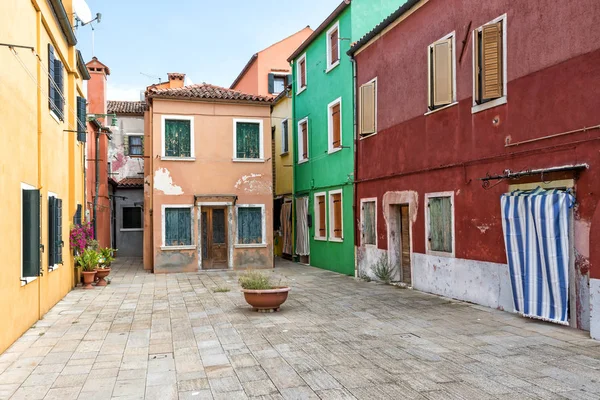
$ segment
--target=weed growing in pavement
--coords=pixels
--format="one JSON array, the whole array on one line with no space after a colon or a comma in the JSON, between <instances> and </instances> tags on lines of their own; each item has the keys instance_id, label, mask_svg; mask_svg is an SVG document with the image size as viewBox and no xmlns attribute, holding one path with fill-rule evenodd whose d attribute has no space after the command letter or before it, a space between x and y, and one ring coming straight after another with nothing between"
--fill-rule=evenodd
<instances>
[{"instance_id":1,"label":"weed growing in pavement","mask_svg":"<svg viewBox=\"0 0 600 400\"><path fill-rule=\"evenodd\" d=\"M215 293L225 293L230 291L230 289L225 287L217 287L213 289L214 294Z\"/></svg>"},{"instance_id":2,"label":"weed growing in pavement","mask_svg":"<svg viewBox=\"0 0 600 400\"><path fill-rule=\"evenodd\" d=\"M387 255L382 255L375 265L373 267L373 272L378 279L384 283L389 284L393 279L396 273L396 268L389 263Z\"/></svg>"}]
</instances>

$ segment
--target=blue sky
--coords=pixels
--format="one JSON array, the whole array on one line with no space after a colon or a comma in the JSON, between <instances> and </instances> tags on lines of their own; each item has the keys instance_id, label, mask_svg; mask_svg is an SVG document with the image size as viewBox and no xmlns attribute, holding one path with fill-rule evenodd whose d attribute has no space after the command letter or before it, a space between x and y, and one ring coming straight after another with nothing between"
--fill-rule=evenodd
<instances>
[{"instance_id":1,"label":"blue sky","mask_svg":"<svg viewBox=\"0 0 600 400\"><path fill-rule=\"evenodd\" d=\"M108 100L139 100L139 91L158 80L140 74L159 76L164 80L168 72L184 72L195 83L205 82L228 87L254 53L310 25L314 30L337 6L342 0L172 0L168 1L150 0L86 0L93 14L102 13L101 24L94 24L95 34L94 54L92 54L92 38L90 26L77 28L78 46L86 62L94 55L111 69L108 90Z\"/></svg>"}]
</instances>

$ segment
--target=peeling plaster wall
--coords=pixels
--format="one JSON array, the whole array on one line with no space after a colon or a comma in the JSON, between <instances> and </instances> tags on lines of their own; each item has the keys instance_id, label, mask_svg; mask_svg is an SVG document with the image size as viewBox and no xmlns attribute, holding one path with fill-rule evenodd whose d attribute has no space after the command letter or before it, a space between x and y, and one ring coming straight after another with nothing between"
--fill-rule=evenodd
<instances>
[{"instance_id":1,"label":"peeling plaster wall","mask_svg":"<svg viewBox=\"0 0 600 400\"><path fill-rule=\"evenodd\" d=\"M600 279L595 279L591 278L590 281L590 313L591 311L590 320L591 321L590 328L590 333L591 337L597 340L600 340Z\"/></svg>"},{"instance_id":2,"label":"peeling plaster wall","mask_svg":"<svg viewBox=\"0 0 600 400\"><path fill-rule=\"evenodd\" d=\"M144 135L144 120L143 116L133 116L117 114L119 128L111 128L112 132L112 138L109 142L108 155L108 159L111 164L111 177L117 181L117 182L125 178L142 178L144 170L144 159L141 157L131 157L125 154L124 137L128 134L135 134Z\"/></svg>"},{"instance_id":3,"label":"peeling plaster wall","mask_svg":"<svg viewBox=\"0 0 600 400\"><path fill-rule=\"evenodd\" d=\"M155 190L162 191L166 195L182 195L183 191L181 187L174 184L171 176L169 171L165 168L161 168L155 171L154 180L154 186Z\"/></svg>"}]
</instances>

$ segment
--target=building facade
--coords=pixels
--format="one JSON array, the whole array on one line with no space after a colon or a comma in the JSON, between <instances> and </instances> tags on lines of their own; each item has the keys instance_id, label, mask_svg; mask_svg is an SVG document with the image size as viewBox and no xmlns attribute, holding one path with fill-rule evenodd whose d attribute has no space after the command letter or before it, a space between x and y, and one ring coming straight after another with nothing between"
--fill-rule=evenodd
<instances>
[{"instance_id":1,"label":"building facade","mask_svg":"<svg viewBox=\"0 0 600 400\"><path fill-rule=\"evenodd\" d=\"M273 268L272 161L270 155L271 144L270 97L247 94L207 84L164 89L150 88L147 93L148 110L145 115L145 151L147 156L145 166L145 179L148 184L144 202L145 222L145 241L144 262L156 273L184 272L217 269Z\"/></svg>"},{"instance_id":2,"label":"building facade","mask_svg":"<svg viewBox=\"0 0 600 400\"><path fill-rule=\"evenodd\" d=\"M81 57L75 46L77 40L71 27L74 23L71 0L57 1L22 1L10 0L3 5L0 53L0 118L3 122L0 164L2 203L0 207L0 220L3 226L0 243L0 253L3 259L3 269L0 277L0 354L72 289L76 283L73 258L69 246L69 228L72 223L81 221L81 210L84 203L84 181L85 101L82 79L90 79Z\"/></svg>"},{"instance_id":3,"label":"building facade","mask_svg":"<svg viewBox=\"0 0 600 400\"><path fill-rule=\"evenodd\" d=\"M482 8L478 1L412 1L408 2L352 47L350 53L356 59L358 125L356 190L358 267L362 274L373 276L373 268L379 263L388 263L395 268L396 278L417 289L509 311L516 308L503 232L504 214L500 199L509 192L539 188L570 192L576 200L570 219L568 284L569 324L600 338L600 249L593 241L600 230L598 153L600 136L598 116L600 77L600 30L592 17L600 12L599 5L592 0L566 4L546 0L522 4L501 0ZM539 15L563 16L560 24L551 24ZM540 39L549 37L558 39L552 43ZM547 249L539 257L552 256Z\"/></svg>"}]
</instances>

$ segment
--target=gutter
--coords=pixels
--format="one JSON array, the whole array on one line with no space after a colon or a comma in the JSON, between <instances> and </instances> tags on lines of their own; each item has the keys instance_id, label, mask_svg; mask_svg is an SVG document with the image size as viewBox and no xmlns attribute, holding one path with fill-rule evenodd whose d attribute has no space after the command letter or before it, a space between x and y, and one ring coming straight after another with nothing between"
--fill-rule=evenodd
<instances>
[{"instance_id":1,"label":"gutter","mask_svg":"<svg viewBox=\"0 0 600 400\"><path fill-rule=\"evenodd\" d=\"M77 68L79 73L83 80L89 80L92 78L91 77L88 70L85 66L85 63L82 56L81 52L78 50L76 51L77 57Z\"/></svg>"},{"instance_id":2,"label":"gutter","mask_svg":"<svg viewBox=\"0 0 600 400\"><path fill-rule=\"evenodd\" d=\"M70 21L61 0L48 0L48 4L49 3L57 19L62 32L67 42L71 46L75 46L77 43L77 39L72 29Z\"/></svg>"}]
</instances>

